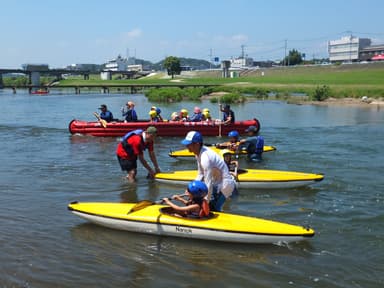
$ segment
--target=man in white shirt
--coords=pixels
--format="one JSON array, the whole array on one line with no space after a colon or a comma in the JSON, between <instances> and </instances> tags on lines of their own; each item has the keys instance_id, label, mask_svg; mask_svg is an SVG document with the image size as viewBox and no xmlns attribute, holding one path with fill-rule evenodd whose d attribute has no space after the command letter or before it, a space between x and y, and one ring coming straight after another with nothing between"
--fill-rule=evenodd
<instances>
[{"instance_id":1,"label":"man in white shirt","mask_svg":"<svg viewBox=\"0 0 384 288\"><path fill-rule=\"evenodd\" d=\"M208 188L207 198L210 202L210 209L214 211L221 211L226 199L231 196L235 188L235 182L230 174L227 166L220 156L212 150L204 146L203 145L203 139L201 134L196 131L190 131L181 143L187 147L190 152L194 153L198 167L198 174L195 180L204 181Z\"/></svg>"}]
</instances>

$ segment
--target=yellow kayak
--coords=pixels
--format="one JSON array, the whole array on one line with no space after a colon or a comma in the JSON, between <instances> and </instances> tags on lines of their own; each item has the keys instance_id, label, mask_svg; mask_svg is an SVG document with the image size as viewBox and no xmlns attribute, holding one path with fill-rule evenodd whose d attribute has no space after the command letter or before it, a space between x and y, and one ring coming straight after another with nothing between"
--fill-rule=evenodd
<instances>
[{"instance_id":1,"label":"yellow kayak","mask_svg":"<svg viewBox=\"0 0 384 288\"><path fill-rule=\"evenodd\" d=\"M238 189L239 188L247 188L270 189L293 188L309 185L323 180L324 176L323 174L319 174L299 172L290 171L274 170L250 169L239 169L238 174L238 179L236 179ZM177 171L165 173L160 173L156 174L155 179L159 182L173 184L186 185L197 177L197 170L185 170L183 171Z\"/></svg>"},{"instance_id":2,"label":"yellow kayak","mask_svg":"<svg viewBox=\"0 0 384 288\"><path fill-rule=\"evenodd\" d=\"M73 202L68 205L68 209L76 215L96 224L110 228L142 233L198 239L244 243L269 243L294 242L307 239L314 236L314 230L305 227L253 217L239 215L219 212L211 212L211 216L204 218L195 218L179 217L169 214L171 207L157 204L145 200L137 203L113 203L93 202L83 203Z\"/></svg>"},{"instance_id":3,"label":"yellow kayak","mask_svg":"<svg viewBox=\"0 0 384 288\"><path fill-rule=\"evenodd\" d=\"M181 157L192 157L195 155L192 153L188 151L190 150L186 149L181 149L183 150L170 151L169 154L170 157L176 157L174 158ZM264 146L264 148L263 152L268 152L275 151L276 149L276 147L272 146ZM223 149L215 147L216 146L206 146L211 149L217 153L220 154L220 153ZM242 150L238 152L241 155L245 155L247 154L246 150ZM234 151L230 150L231 153L235 155L237 153Z\"/></svg>"}]
</instances>

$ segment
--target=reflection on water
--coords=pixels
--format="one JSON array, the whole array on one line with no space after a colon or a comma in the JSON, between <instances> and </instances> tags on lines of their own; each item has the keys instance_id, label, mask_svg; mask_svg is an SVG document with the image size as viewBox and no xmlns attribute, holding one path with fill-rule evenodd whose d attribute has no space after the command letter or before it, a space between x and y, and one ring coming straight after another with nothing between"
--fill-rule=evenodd
<instances>
[{"instance_id":1,"label":"reflection on water","mask_svg":"<svg viewBox=\"0 0 384 288\"><path fill-rule=\"evenodd\" d=\"M239 195L226 203L224 211L313 227L317 234L311 240L289 245L246 245L172 238L113 230L89 224L67 211L66 206L70 201L134 202L146 199L153 201L183 192L185 187L162 184L146 179L147 172L139 163L137 182L133 184L127 181L117 162L115 151L119 139L69 135L67 125L73 119L95 120L92 113L104 102L118 118L121 106L129 100L135 101L139 115L147 115L149 107L154 104L162 108L164 116L185 107L191 111L197 103L188 102L167 104L149 103L143 95L93 94L76 95L64 94L39 97L21 93L14 95L1 92L3 112L0 116L0 152L2 162L0 188L0 221L2 252L0 256L1 287L168 287L208 285L227 287L285 287L292 285L303 287L379 287L384 281L381 270L383 254L379 235L383 235L382 221L384 155L381 150L384 142L384 112L376 107L368 108L334 106L289 105L275 101L262 101L232 106L239 120L256 117L261 121L261 132L268 145L277 146L277 151L265 154L263 162L249 167L256 168L324 173L326 179L310 187L276 190L240 190ZM167 156L170 149L181 149L180 138L160 138L156 142L155 149L162 171L197 168L194 160L178 160ZM217 105L204 101L198 106L210 108L214 117L218 118ZM215 143L222 140L215 137L206 137L206 143ZM240 157L240 165L247 168L250 164Z\"/></svg>"}]
</instances>

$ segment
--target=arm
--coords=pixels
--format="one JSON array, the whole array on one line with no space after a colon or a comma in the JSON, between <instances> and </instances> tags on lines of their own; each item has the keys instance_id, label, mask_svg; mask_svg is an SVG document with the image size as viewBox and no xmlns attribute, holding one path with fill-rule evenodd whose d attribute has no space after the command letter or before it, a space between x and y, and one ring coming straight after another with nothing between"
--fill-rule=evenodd
<instances>
[{"instance_id":1,"label":"arm","mask_svg":"<svg viewBox=\"0 0 384 288\"><path fill-rule=\"evenodd\" d=\"M229 148L231 144L230 142L224 142L222 143L217 143L215 146L218 148Z\"/></svg>"},{"instance_id":2,"label":"arm","mask_svg":"<svg viewBox=\"0 0 384 288\"><path fill-rule=\"evenodd\" d=\"M229 114L226 119L223 123L223 125L226 125L231 123L231 119L232 119L231 115Z\"/></svg>"},{"instance_id":3,"label":"arm","mask_svg":"<svg viewBox=\"0 0 384 288\"><path fill-rule=\"evenodd\" d=\"M187 206L183 206L183 207L177 205L172 202L167 198L164 198L163 200L165 204L169 205L172 208L177 212L180 212L185 215L186 214L191 211L195 209L199 209L199 205L197 204L192 204Z\"/></svg>"},{"instance_id":4,"label":"arm","mask_svg":"<svg viewBox=\"0 0 384 288\"><path fill-rule=\"evenodd\" d=\"M203 181L204 177L204 172L200 162L200 158L197 156L195 156L197 161L198 170L198 174L195 180L202 181Z\"/></svg>"},{"instance_id":5,"label":"arm","mask_svg":"<svg viewBox=\"0 0 384 288\"><path fill-rule=\"evenodd\" d=\"M160 173L161 172L159 167L158 164L156 156L154 152L155 151L149 151L149 155L152 162L154 164L155 170L156 173Z\"/></svg>"},{"instance_id":6,"label":"arm","mask_svg":"<svg viewBox=\"0 0 384 288\"><path fill-rule=\"evenodd\" d=\"M155 174L155 173L151 167L149 165L145 159L143 153L140 153L138 156L139 159L143 166L147 169L149 173L151 178L153 178Z\"/></svg>"},{"instance_id":7,"label":"arm","mask_svg":"<svg viewBox=\"0 0 384 288\"><path fill-rule=\"evenodd\" d=\"M201 167L203 175L204 181L208 188L208 192L206 198L209 201L211 198L213 187L213 181L212 172L212 168L210 163L210 159L209 159L207 154L205 153L204 152L201 156Z\"/></svg>"}]
</instances>

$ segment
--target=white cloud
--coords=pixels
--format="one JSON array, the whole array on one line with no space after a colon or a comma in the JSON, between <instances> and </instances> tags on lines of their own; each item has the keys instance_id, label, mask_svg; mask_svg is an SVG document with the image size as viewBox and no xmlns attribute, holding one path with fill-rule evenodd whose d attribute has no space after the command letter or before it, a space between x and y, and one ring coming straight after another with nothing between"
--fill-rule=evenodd
<instances>
[{"instance_id":1,"label":"white cloud","mask_svg":"<svg viewBox=\"0 0 384 288\"><path fill-rule=\"evenodd\" d=\"M232 35L231 38L232 41L239 42L244 43L242 42L247 42L249 38L248 37L247 35L242 34L238 34L236 35Z\"/></svg>"},{"instance_id":2,"label":"white cloud","mask_svg":"<svg viewBox=\"0 0 384 288\"><path fill-rule=\"evenodd\" d=\"M143 34L141 29L137 28L135 28L130 31L124 33L123 36L126 40L131 40L137 38L139 38Z\"/></svg>"}]
</instances>

